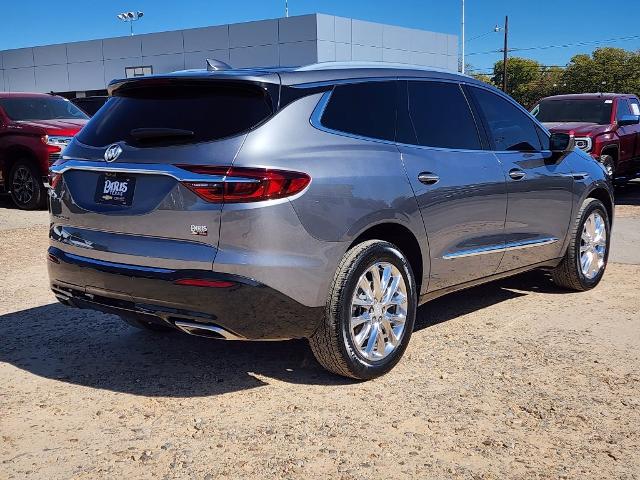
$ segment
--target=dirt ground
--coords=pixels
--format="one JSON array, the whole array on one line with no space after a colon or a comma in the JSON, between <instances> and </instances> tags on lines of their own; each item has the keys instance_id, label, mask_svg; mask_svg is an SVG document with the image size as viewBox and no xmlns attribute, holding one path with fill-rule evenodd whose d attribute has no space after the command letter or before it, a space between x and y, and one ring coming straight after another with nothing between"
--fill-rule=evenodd
<instances>
[{"instance_id":1,"label":"dirt ground","mask_svg":"<svg viewBox=\"0 0 640 480\"><path fill-rule=\"evenodd\" d=\"M421 307L417 328L405 357L393 372L375 381L360 383L344 380L324 372L314 360L305 342L225 343L176 334L149 334L129 328L116 317L58 306L48 290L45 263L47 213L19 213L0 202L0 479L121 478L341 478L450 478L477 479L592 478L640 479L640 266L636 255L622 255L628 263L611 263L600 287L587 293L567 293L556 289L544 273L534 272L445 297ZM628 230L640 231L640 185L622 192L617 209ZM613 248L631 250L635 245L621 242Z\"/></svg>"}]
</instances>

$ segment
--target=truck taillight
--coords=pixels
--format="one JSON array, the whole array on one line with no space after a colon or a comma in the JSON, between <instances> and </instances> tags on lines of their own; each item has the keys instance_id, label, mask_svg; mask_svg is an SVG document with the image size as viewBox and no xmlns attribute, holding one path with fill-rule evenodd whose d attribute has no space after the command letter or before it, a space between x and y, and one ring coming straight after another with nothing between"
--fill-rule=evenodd
<instances>
[{"instance_id":1,"label":"truck taillight","mask_svg":"<svg viewBox=\"0 0 640 480\"><path fill-rule=\"evenodd\" d=\"M305 173L289 171L260 168L228 167L216 167L189 165L176 165L180 168L199 174L221 176L222 180L218 182L183 182L184 185L205 201L216 203L240 203L279 199L295 195L305 189L311 181L311 177Z\"/></svg>"}]
</instances>

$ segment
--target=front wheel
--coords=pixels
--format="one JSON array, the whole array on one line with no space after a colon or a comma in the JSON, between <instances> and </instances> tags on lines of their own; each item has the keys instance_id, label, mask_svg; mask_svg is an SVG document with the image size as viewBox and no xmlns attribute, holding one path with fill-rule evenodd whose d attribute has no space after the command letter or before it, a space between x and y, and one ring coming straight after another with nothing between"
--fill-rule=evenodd
<instances>
[{"instance_id":1,"label":"front wheel","mask_svg":"<svg viewBox=\"0 0 640 480\"><path fill-rule=\"evenodd\" d=\"M45 205L46 197L46 190L41 180L41 176L36 166L29 160L24 159L16 161L11 170L9 176L9 184L11 192L11 196L14 203L19 209L26 210L33 210L41 208Z\"/></svg>"},{"instance_id":2,"label":"front wheel","mask_svg":"<svg viewBox=\"0 0 640 480\"><path fill-rule=\"evenodd\" d=\"M603 277L608 258L610 239L610 221L608 213L602 202L593 198L589 198L584 201L572 226L570 243L563 260L552 272L553 281L558 285L565 288L578 291L585 291L595 287Z\"/></svg>"},{"instance_id":3,"label":"front wheel","mask_svg":"<svg viewBox=\"0 0 640 480\"><path fill-rule=\"evenodd\" d=\"M614 158L610 155L603 155L600 157L600 161L604 168L607 173L608 176L613 179L615 175L616 166L615 163Z\"/></svg>"},{"instance_id":4,"label":"front wheel","mask_svg":"<svg viewBox=\"0 0 640 480\"><path fill-rule=\"evenodd\" d=\"M390 243L371 239L356 246L345 254L336 272L330 292L323 323L309 340L312 351L319 362L327 369L340 375L362 380L371 379L387 373L398 363L407 347L414 327L417 304L416 284L410 265L400 250Z\"/></svg>"}]
</instances>

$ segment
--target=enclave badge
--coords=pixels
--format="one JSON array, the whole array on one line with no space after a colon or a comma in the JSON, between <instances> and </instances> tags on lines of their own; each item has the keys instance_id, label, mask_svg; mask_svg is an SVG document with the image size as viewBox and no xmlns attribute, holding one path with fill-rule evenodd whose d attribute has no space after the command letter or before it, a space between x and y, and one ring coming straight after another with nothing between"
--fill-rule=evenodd
<instances>
[{"instance_id":1,"label":"enclave badge","mask_svg":"<svg viewBox=\"0 0 640 480\"><path fill-rule=\"evenodd\" d=\"M113 144L106 148L104 155L104 158L106 162L112 162L116 160L120 155L122 152L122 148L117 144Z\"/></svg>"}]
</instances>

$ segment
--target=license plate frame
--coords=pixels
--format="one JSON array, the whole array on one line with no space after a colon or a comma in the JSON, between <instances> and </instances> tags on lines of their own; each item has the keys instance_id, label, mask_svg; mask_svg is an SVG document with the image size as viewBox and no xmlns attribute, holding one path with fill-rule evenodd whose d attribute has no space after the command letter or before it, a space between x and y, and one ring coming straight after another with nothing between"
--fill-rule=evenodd
<instances>
[{"instance_id":1,"label":"license plate frame","mask_svg":"<svg viewBox=\"0 0 640 480\"><path fill-rule=\"evenodd\" d=\"M121 206L131 207L135 190L136 178L128 174L112 172L108 172L99 175L97 182L94 200L97 204Z\"/></svg>"}]
</instances>

